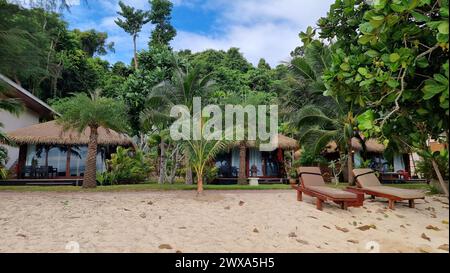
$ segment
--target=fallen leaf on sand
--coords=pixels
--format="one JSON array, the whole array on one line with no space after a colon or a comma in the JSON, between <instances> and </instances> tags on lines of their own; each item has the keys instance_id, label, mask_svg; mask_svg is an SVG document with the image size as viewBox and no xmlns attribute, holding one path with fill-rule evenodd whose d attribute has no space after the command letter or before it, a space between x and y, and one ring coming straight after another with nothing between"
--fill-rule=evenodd
<instances>
[{"instance_id":1,"label":"fallen leaf on sand","mask_svg":"<svg viewBox=\"0 0 450 273\"><path fill-rule=\"evenodd\" d=\"M441 230L437 227L432 225L429 225L425 228L427 229L436 231L440 231Z\"/></svg>"},{"instance_id":2,"label":"fallen leaf on sand","mask_svg":"<svg viewBox=\"0 0 450 273\"><path fill-rule=\"evenodd\" d=\"M27 235L20 233L15 236L17 236L25 238L27 238Z\"/></svg>"},{"instance_id":3,"label":"fallen leaf on sand","mask_svg":"<svg viewBox=\"0 0 450 273\"><path fill-rule=\"evenodd\" d=\"M449 245L448 244L444 244L440 246L439 245L438 249L446 251L449 251Z\"/></svg>"},{"instance_id":4,"label":"fallen leaf on sand","mask_svg":"<svg viewBox=\"0 0 450 273\"><path fill-rule=\"evenodd\" d=\"M292 238L297 237L296 233L294 232L292 232L288 234L288 237Z\"/></svg>"},{"instance_id":5,"label":"fallen leaf on sand","mask_svg":"<svg viewBox=\"0 0 450 273\"><path fill-rule=\"evenodd\" d=\"M376 229L376 226L374 225L364 225L356 228L362 231L366 231L370 229Z\"/></svg>"},{"instance_id":6,"label":"fallen leaf on sand","mask_svg":"<svg viewBox=\"0 0 450 273\"><path fill-rule=\"evenodd\" d=\"M253 231L255 233L259 233L259 230L256 228L254 228Z\"/></svg>"},{"instance_id":7,"label":"fallen leaf on sand","mask_svg":"<svg viewBox=\"0 0 450 273\"><path fill-rule=\"evenodd\" d=\"M122 209L125 211L132 211L130 209L124 208Z\"/></svg>"},{"instance_id":8,"label":"fallen leaf on sand","mask_svg":"<svg viewBox=\"0 0 450 273\"><path fill-rule=\"evenodd\" d=\"M144 212L139 215L141 218L146 218L146 214Z\"/></svg>"},{"instance_id":9,"label":"fallen leaf on sand","mask_svg":"<svg viewBox=\"0 0 450 273\"><path fill-rule=\"evenodd\" d=\"M401 228L407 228L403 225L400 225Z\"/></svg>"},{"instance_id":10,"label":"fallen leaf on sand","mask_svg":"<svg viewBox=\"0 0 450 273\"><path fill-rule=\"evenodd\" d=\"M351 239L346 241L354 244L358 244L359 242L360 241L356 240Z\"/></svg>"},{"instance_id":11,"label":"fallen leaf on sand","mask_svg":"<svg viewBox=\"0 0 450 273\"><path fill-rule=\"evenodd\" d=\"M172 246L168 244L161 244L160 246L159 244L159 249L172 249Z\"/></svg>"},{"instance_id":12,"label":"fallen leaf on sand","mask_svg":"<svg viewBox=\"0 0 450 273\"><path fill-rule=\"evenodd\" d=\"M307 245L309 244L307 241L299 239L296 239L296 241L302 244Z\"/></svg>"},{"instance_id":13,"label":"fallen leaf on sand","mask_svg":"<svg viewBox=\"0 0 450 273\"><path fill-rule=\"evenodd\" d=\"M327 229L331 229L331 228L325 225L322 226Z\"/></svg>"},{"instance_id":14,"label":"fallen leaf on sand","mask_svg":"<svg viewBox=\"0 0 450 273\"><path fill-rule=\"evenodd\" d=\"M239 206L242 206L246 203L244 201L239 201Z\"/></svg>"},{"instance_id":15,"label":"fallen leaf on sand","mask_svg":"<svg viewBox=\"0 0 450 273\"><path fill-rule=\"evenodd\" d=\"M450 223L446 220L442 220L442 224L448 225Z\"/></svg>"},{"instance_id":16,"label":"fallen leaf on sand","mask_svg":"<svg viewBox=\"0 0 450 273\"><path fill-rule=\"evenodd\" d=\"M424 233L422 233L421 238L422 238L426 240L431 241L431 239Z\"/></svg>"},{"instance_id":17,"label":"fallen leaf on sand","mask_svg":"<svg viewBox=\"0 0 450 273\"><path fill-rule=\"evenodd\" d=\"M335 226L336 229L345 233L349 232L350 231L346 228L344 228L337 226Z\"/></svg>"},{"instance_id":18,"label":"fallen leaf on sand","mask_svg":"<svg viewBox=\"0 0 450 273\"><path fill-rule=\"evenodd\" d=\"M230 206L225 206L227 207L224 207L225 210L230 210Z\"/></svg>"},{"instance_id":19,"label":"fallen leaf on sand","mask_svg":"<svg viewBox=\"0 0 450 273\"><path fill-rule=\"evenodd\" d=\"M153 205L153 203L154 202L150 201L146 203L149 205Z\"/></svg>"},{"instance_id":20,"label":"fallen leaf on sand","mask_svg":"<svg viewBox=\"0 0 450 273\"><path fill-rule=\"evenodd\" d=\"M355 220L353 223L353 226L357 226L357 222Z\"/></svg>"}]
</instances>

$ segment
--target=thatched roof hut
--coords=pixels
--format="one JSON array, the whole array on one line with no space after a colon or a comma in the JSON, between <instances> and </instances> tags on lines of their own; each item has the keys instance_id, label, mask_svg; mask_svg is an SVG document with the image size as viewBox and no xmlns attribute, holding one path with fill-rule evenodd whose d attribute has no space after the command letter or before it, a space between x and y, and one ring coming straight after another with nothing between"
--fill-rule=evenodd
<instances>
[{"instance_id":1,"label":"thatched roof hut","mask_svg":"<svg viewBox=\"0 0 450 273\"><path fill-rule=\"evenodd\" d=\"M59 145L87 145L89 141L90 129L86 128L81 134L75 130L70 130L64 131L62 126L55 121L50 121L43 123L37 124L27 127L18 129L7 133L8 137L14 142L19 145L24 144L36 144ZM113 130L102 128L104 127L98 127L98 145L132 145L132 140L124 134L119 133Z\"/></svg>"},{"instance_id":2,"label":"thatched roof hut","mask_svg":"<svg viewBox=\"0 0 450 273\"><path fill-rule=\"evenodd\" d=\"M299 149L299 144L295 139L285 136L281 134L278 134L278 142L276 146L278 148L280 148L284 150L295 150ZM247 141L246 146L250 148L258 148L261 143L265 143L267 142ZM238 146L240 142L236 142L233 146Z\"/></svg>"}]
</instances>

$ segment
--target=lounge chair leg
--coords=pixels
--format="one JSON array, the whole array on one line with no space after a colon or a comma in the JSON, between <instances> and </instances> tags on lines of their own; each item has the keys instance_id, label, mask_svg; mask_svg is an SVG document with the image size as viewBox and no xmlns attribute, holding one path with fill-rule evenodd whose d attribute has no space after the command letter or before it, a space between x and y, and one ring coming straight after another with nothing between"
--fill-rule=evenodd
<instances>
[{"instance_id":1,"label":"lounge chair leg","mask_svg":"<svg viewBox=\"0 0 450 273\"><path fill-rule=\"evenodd\" d=\"M302 192L299 190L297 190L297 199L298 201L302 201Z\"/></svg>"},{"instance_id":2,"label":"lounge chair leg","mask_svg":"<svg viewBox=\"0 0 450 273\"><path fill-rule=\"evenodd\" d=\"M373 195L372 194L370 198L372 199L375 199L375 196Z\"/></svg>"},{"instance_id":3,"label":"lounge chair leg","mask_svg":"<svg viewBox=\"0 0 450 273\"><path fill-rule=\"evenodd\" d=\"M409 207L411 208L415 208L415 205L414 200L409 200Z\"/></svg>"},{"instance_id":4,"label":"lounge chair leg","mask_svg":"<svg viewBox=\"0 0 450 273\"><path fill-rule=\"evenodd\" d=\"M394 210L395 208L395 201L391 199L389 199L389 209Z\"/></svg>"},{"instance_id":5,"label":"lounge chair leg","mask_svg":"<svg viewBox=\"0 0 450 273\"><path fill-rule=\"evenodd\" d=\"M316 198L316 207L318 210L322 210L322 200L320 198Z\"/></svg>"},{"instance_id":6,"label":"lounge chair leg","mask_svg":"<svg viewBox=\"0 0 450 273\"><path fill-rule=\"evenodd\" d=\"M342 202L341 205L341 209L346 210L348 209L348 205L347 202Z\"/></svg>"}]
</instances>

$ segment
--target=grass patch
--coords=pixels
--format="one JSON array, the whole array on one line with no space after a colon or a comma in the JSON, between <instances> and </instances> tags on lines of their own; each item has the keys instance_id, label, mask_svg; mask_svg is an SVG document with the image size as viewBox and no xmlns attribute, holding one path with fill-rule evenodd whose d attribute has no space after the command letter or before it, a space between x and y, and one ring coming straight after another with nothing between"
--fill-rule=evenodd
<instances>
[{"instance_id":1,"label":"grass patch","mask_svg":"<svg viewBox=\"0 0 450 273\"><path fill-rule=\"evenodd\" d=\"M104 186L99 186L94 189L85 189L75 186L0 186L0 191L32 192L107 192L130 191L159 191L182 190L196 190L196 185L174 184L164 184L149 183L145 184L122 185ZM266 185L253 186L247 185L205 185L204 190L282 190L291 189L290 185L280 184L270 184Z\"/></svg>"}]
</instances>

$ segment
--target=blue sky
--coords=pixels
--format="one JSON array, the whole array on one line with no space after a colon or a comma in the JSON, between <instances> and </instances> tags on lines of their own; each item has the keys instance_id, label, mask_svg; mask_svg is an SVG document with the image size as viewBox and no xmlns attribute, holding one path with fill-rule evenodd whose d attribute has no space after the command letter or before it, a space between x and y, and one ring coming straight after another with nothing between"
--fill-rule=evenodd
<instances>
[{"instance_id":1,"label":"blue sky","mask_svg":"<svg viewBox=\"0 0 450 273\"><path fill-rule=\"evenodd\" d=\"M310 25L314 25L320 17L326 15L333 0L171 0L174 4L172 23L177 30L177 36L172 42L172 46L175 50L188 49L196 52L208 49L227 49L231 47L238 47L247 59L255 64L263 57L273 66L289 59L289 53L300 44L298 33ZM69 22L69 27L85 30L93 28L97 30L107 32L109 36L109 41L114 41L116 51L102 57L111 62L122 61L129 64L132 56L132 48L131 37L113 23L119 9L118 0L87 0L89 1L69 0L74 3L69 12L64 12L63 18ZM147 24L143 29L138 40L138 50L147 49L147 44L152 28L152 24ZM125 3L136 8L149 10L148 0L124 0Z\"/></svg>"}]
</instances>

